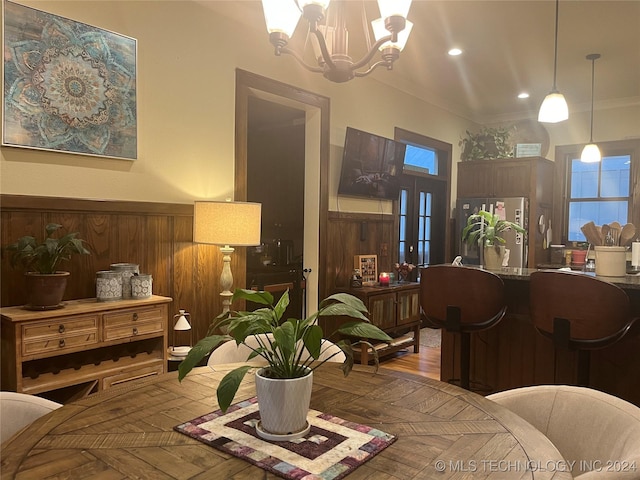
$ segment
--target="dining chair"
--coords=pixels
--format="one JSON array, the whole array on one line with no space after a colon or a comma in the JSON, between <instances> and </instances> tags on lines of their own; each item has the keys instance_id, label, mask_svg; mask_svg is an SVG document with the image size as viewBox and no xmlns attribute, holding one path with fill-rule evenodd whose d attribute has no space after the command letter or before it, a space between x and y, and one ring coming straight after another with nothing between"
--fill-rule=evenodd
<instances>
[{"instance_id":1,"label":"dining chair","mask_svg":"<svg viewBox=\"0 0 640 480\"><path fill-rule=\"evenodd\" d=\"M212 352L207 362L208 367L220 364L246 362L252 351L251 348L258 348L260 345L255 336L248 336L243 344L237 345L233 340L223 343ZM329 361L338 362L344 362L346 357L339 347L332 342L325 339L322 344L319 360L329 359L331 357ZM258 356L247 362L256 365L264 365L267 363L262 357ZM272 338L271 334L265 334L263 341L268 341L266 337Z\"/></svg>"},{"instance_id":2,"label":"dining chair","mask_svg":"<svg viewBox=\"0 0 640 480\"><path fill-rule=\"evenodd\" d=\"M492 273L479 268L451 265L432 265L420 270L420 303L423 316L429 324L460 336L460 386L468 390L471 386L470 375L470 358L471 354L470 337L471 333L488 329L496 325L503 318L506 308L503 279ZM476 389L484 390L492 388L479 384ZM457 380L449 380L452 384Z\"/></svg>"},{"instance_id":3,"label":"dining chair","mask_svg":"<svg viewBox=\"0 0 640 480\"><path fill-rule=\"evenodd\" d=\"M61 404L38 396L28 394L6 391L0 391L0 443L3 443L23 428L42 416L62 406Z\"/></svg>"},{"instance_id":4,"label":"dining chair","mask_svg":"<svg viewBox=\"0 0 640 480\"><path fill-rule=\"evenodd\" d=\"M596 390L584 387L561 385L538 385L499 392L486 397L510 410L528 422L548 437L569 464L573 466L573 477L579 479L638 479L640 463L640 408L615 396Z\"/></svg>"},{"instance_id":5,"label":"dining chair","mask_svg":"<svg viewBox=\"0 0 640 480\"><path fill-rule=\"evenodd\" d=\"M610 346L622 339L631 328L636 319L632 316L629 297L621 288L604 280L581 273L552 270L531 272L530 279L530 317L534 326L539 333L553 341L555 349L578 351L577 382L578 386L588 386L590 373L590 351ZM554 381L559 382L557 375L557 360L554 358Z\"/></svg>"}]
</instances>

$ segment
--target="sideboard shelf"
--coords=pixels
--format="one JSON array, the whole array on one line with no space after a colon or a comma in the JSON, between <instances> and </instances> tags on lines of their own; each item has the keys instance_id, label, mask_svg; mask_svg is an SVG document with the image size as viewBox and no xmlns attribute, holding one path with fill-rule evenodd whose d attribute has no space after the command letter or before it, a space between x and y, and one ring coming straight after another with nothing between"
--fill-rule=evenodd
<instances>
[{"instance_id":1,"label":"sideboard shelf","mask_svg":"<svg viewBox=\"0 0 640 480\"><path fill-rule=\"evenodd\" d=\"M122 383L164 373L167 367L168 325L168 304L173 300L167 297L153 296L147 299L125 300L110 302L97 302L95 298L66 301L63 308L46 311L29 311L20 306L0 308L2 349L3 355L1 389L39 395L63 403L92 394Z\"/></svg>"},{"instance_id":2,"label":"sideboard shelf","mask_svg":"<svg viewBox=\"0 0 640 480\"><path fill-rule=\"evenodd\" d=\"M421 321L420 317L419 294L420 284L415 282L397 283L388 286L367 286L359 288L349 288L337 289L336 292L343 293L348 293L361 299L369 311L369 320L374 324L394 338L391 344L372 342L379 358L413 346L414 353L419 353ZM345 317L322 317L319 319L324 332L328 335L337 329L341 324L353 320ZM362 343L359 351L360 355L355 360L363 364L367 364L375 358L371 348ZM405 335L406 331L413 332Z\"/></svg>"}]
</instances>

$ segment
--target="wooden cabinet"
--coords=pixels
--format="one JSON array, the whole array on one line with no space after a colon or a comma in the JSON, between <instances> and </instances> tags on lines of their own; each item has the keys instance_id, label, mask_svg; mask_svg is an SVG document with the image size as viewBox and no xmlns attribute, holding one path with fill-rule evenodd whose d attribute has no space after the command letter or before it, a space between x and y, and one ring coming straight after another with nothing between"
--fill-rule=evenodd
<instances>
[{"instance_id":1,"label":"wooden cabinet","mask_svg":"<svg viewBox=\"0 0 640 480\"><path fill-rule=\"evenodd\" d=\"M40 395L63 403L107 388L111 386L165 372L167 363L168 305L172 298L153 296L148 299L111 302L98 302L94 299L69 300L62 309L47 311L29 311L20 306L0 308L1 319L2 361L2 389Z\"/></svg>"},{"instance_id":2,"label":"wooden cabinet","mask_svg":"<svg viewBox=\"0 0 640 480\"><path fill-rule=\"evenodd\" d=\"M419 283L398 284L387 287L379 287L375 286L349 289L339 289L338 292L348 293L361 299L369 311L369 318L371 322L392 336L395 340L390 345L383 343L375 345L379 357L413 346L414 353L418 353L420 344L420 329L421 325L419 299ZM331 334L340 324L351 320L347 318L329 317L323 317L318 320L326 336ZM355 360L363 364L369 363L374 357L370 347L362 345L360 351L360 358ZM402 334L408 330L409 334Z\"/></svg>"},{"instance_id":3,"label":"wooden cabinet","mask_svg":"<svg viewBox=\"0 0 640 480\"><path fill-rule=\"evenodd\" d=\"M494 159L471 161L458 163L457 198L495 198L526 197L529 201L529 214L526 220L529 243L527 267L534 268L541 263L549 262L549 251L546 246L544 233L540 231L539 222L542 217L546 230L550 224L552 211L554 172L554 162L541 157L525 157L527 158Z\"/></svg>"},{"instance_id":4,"label":"wooden cabinet","mask_svg":"<svg viewBox=\"0 0 640 480\"><path fill-rule=\"evenodd\" d=\"M524 196L529 197L531 192L531 185L532 169L538 161L524 160L488 160L463 162L458 164L458 197L519 197Z\"/></svg>"}]
</instances>

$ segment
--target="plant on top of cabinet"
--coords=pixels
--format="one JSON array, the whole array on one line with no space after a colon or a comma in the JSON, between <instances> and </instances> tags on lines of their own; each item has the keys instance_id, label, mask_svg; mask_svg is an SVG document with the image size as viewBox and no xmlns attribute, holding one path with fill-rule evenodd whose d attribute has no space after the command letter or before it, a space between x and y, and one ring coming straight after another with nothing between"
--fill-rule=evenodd
<instances>
[{"instance_id":1,"label":"plant on top of cabinet","mask_svg":"<svg viewBox=\"0 0 640 480\"><path fill-rule=\"evenodd\" d=\"M472 133L466 129L466 136L459 141L459 145L462 149L461 154L461 160L466 161L486 159L505 158L509 158L514 156L514 147L509 141L516 126L510 127L484 127L477 133Z\"/></svg>"},{"instance_id":2,"label":"plant on top of cabinet","mask_svg":"<svg viewBox=\"0 0 640 480\"><path fill-rule=\"evenodd\" d=\"M58 238L51 236L63 226L55 223L50 223L45 226L46 238L42 241L38 241L35 237L28 235L21 237L14 243L5 248L10 254L11 266L15 268L21 265L25 270L27 301L26 308L36 310L45 310L62 307L61 302L66 287L68 272L59 271L58 267L61 262L70 260L73 255L80 254L91 254L85 246L85 241L78 238L78 232L70 233Z\"/></svg>"}]
</instances>

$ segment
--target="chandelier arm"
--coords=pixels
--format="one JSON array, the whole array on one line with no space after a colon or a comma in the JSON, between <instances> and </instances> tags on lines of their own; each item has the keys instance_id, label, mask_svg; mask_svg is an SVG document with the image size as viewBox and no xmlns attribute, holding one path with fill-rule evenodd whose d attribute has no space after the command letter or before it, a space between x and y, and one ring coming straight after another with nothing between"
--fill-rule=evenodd
<instances>
[{"instance_id":1,"label":"chandelier arm","mask_svg":"<svg viewBox=\"0 0 640 480\"><path fill-rule=\"evenodd\" d=\"M357 77L363 77L370 74L372 72L378 67L384 65L385 65L389 68L391 68L391 64L389 63L385 60L380 60L374 64L368 69L365 71L358 72L354 72L354 76Z\"/></svg>"},{"instance_id":2,"label":"chandelier arm","mask_svg":"<svg viewBox=\"0 0 640 480\"><path fill-rule=\"evenodd\" d=\"M293 56L300 65L306 69L312 72L317 73L322 73L324 68L312 66L306 63L298 53L293 50L283 46L280 50L281 53L286 54Z\"/></svg>"},{"instance_id":3,"label":"chandelier arm","mask_svg":"<svg viewBox=\"0 0 640 480\"><path fill-rule=\"evenodd\" d=\"M392 35L388 35L379 39L371 48L367 54L359 61L352 65L352 71L362 67L370 62L370 61L376 53L380 46L387 42L392 40Z\"/></svg>"},{"instance_id":4,"label":"chandelier arm","mask_svg":"<svg viewBox=\"0 0 640 480\"><path fill-rule=\"evenodd\" d=\"M333 61L327 47L324 37L320 31L316 28L311 31L316 37L318 41L319 47L321 51L323 59L328 66L332 70L337 68L336 64ZM319 71L323 71L322 69Z\"/></svg>"}]
</instances>

